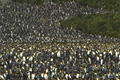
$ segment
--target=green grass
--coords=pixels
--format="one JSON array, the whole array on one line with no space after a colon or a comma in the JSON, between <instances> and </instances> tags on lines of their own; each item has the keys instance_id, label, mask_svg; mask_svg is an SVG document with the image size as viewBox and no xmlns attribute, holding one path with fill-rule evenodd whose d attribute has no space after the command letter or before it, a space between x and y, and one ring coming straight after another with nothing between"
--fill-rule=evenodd
<instances>
[{"instance_id":1,"label":"green grass","mask_svg":"<svg viewBox=\"0 0 120 80\"><path fill-rule=\"evenodd\" d=\"M80 14L74 17L75 18L68 19L64 21L61 21L62 28L63 27L69 27L67 28L73 27L73 28L81 31L85 33L91 34L95 34L99 35L112 37L116 38L120 38L120 14L107 13L105 14L92 14L86 15Z\"/></svg>"},{"instance_id":2,"label":"green grass","mask_svg":"<svg viewBox=\"0 0 120 80\"><path fill-rule=\"evenodd\" d=\"M68 2L73 1L80 3L81 5L88 6L96 8L100 8L105 9L109 11L116 12L120 11L120 0L54 0L57 2L58 1L62 2L63 1L67 2L70 1Z\"/></svg>"},{"instance_id":3,"label":"green grass","mask_svg":"<svg viewBox=\"0 0 120 80\"><path fill-rule=\"evenodd\" d=\"M82 0L75 0L81 3L82 5L87 6L93 7L96 8L102 8L113 12L116 11L114 12L119 11L120 11L120 0L84 0L86 1Z\"/></svg>"}]
</instances>

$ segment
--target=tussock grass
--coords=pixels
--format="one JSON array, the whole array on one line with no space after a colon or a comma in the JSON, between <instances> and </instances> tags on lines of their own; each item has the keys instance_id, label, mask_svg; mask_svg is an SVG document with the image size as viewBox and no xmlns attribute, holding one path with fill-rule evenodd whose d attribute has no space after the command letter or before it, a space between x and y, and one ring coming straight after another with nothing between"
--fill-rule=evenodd
<instances>
[{"instance_id":1,"label":"tussock grass","mask_svg":"<svg viewBox=\"0 0 120 80\"><path fill-rule=\"evenodd\" d=\"M118 38L120 38L120 14L107 13L105 14L92 14L86 15L80 14L74 17L75 18L68 19L64 21L61 21L62 28L63 27L69 27L67 28L73 27L73 28L81 31L85 33L91 34L95 34L104 36L108 36Z\"/></svg>"}]
</instances>

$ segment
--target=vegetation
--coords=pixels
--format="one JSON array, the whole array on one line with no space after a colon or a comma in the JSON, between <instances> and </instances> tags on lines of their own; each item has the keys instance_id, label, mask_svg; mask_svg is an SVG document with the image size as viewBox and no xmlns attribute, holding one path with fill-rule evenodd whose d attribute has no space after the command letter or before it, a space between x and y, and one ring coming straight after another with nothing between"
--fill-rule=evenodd
<instances>
[{"instance_id":1,"label":"vegetation","mask_svg":"<svg viewBox=\"0 0 120 80\"><path fill-rule=\"evenodd\" d=\"M58 2L66 2L70 1L68 2L73 1L78 2L83 5L86 6L88 6L96 8L102 8L113 12L120 11L120 0L52 0L52 1L57 3ZM25 2L32 3L41 4L45 1L48 1L46 0L12 0L16 2L16 1L19 2ZM97 4L97 5L96 6L96 4Z\"/></svg>"},{"instance_id":2,"label":"vegetation","mask_svg":"<svg viewBox=\"0 0 120 80\"><path fill-rule=\"evenodd\" d=\"M63 27L69 27L67 28L73 27L73 28L81 31L85 33L91 34L95 34L104 36L108 36L113 37L120 38L120 26L119 28L120 24L120 14L107 13L105 14L92 14L86 15L80 14L74 17L75 18L68 19L64 21L61 21L62 28Z\"/></svg>"},{"instance_id":3,"label":"vegetation","mask_svg":"<svg viewBox=\"0 0 120 80\"><path fill-rule=\"evenodd\" d=\"M87 6L93 7L96 8L101 8L105 9L109 11L115 12L120 11L120 0L84 0L86 1L82 0L75 0L81 3L82 5Z\"/></svg>"},{"instance_id":4,"label":"vegetation","mask_svg":"<svg viewBox=\"0 0 120 80\"><path fill-rule=\"evenodd\" d=\"M100 8L105 9L109 11L109 13L103 14L90 14L85 16L85 15L80 14L71 19L65 20L66 21L61 21L61 25L64 27L72 27L78 30L82 30L80 31L90 34L95 34L105 36L103 35L113 37L120 38L120 13L119 15L120 9L120 0L84 0L86 1L82 0L73 0L76 1L85 6L88 6L96 8ZM74 1L72 0L64 0L67 1ZM116 14L114 13L115 11L116 13Z\"/></svg>"},{"instance_id":5,"label":"vegetation","mask_svg":"<svg viewBox=\"0 0 120 80\"><path fill-rule=\"evenodd\" d=\"M12 0L15 2L19 2L24 3L22 2L29 3L34 3L32 4L36 3L37 5L41 5L44 1L48 1L46 0Z\"/></svg>"},{"instance_id":6,"label":"vegetation","mask_svg":"<svg viewBox=\"0 0 120 80\"><path fill-rule=\"evenodd\" d=\"M96 8L100 8L108 10L114 12L120 11L120 0L52 0L55 2L64 2L62 1L66 2L70 1L68 2L73 1L80 3L81 5L88 6Z\"/></svg>"}]
</instances>

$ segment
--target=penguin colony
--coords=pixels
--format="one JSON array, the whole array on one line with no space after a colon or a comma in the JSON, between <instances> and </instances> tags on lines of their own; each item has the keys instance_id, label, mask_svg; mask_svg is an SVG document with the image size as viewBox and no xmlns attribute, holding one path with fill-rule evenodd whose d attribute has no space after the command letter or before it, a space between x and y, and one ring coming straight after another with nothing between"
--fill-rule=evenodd
<instances>
[{"instance_id":1,"label":"penguin colony","mask_svg":"<svg viewBox=\"0 0 120 80\"><path fill-rule=\"evenodd\" d=\"M34 42L38 41L47 42L53 42L51 41L58 42L65 42L63 41L71 42L75 42L81 40L92 38L97 39L99 38L99 36L87 35L84 34L71 28L71 29L61 27L60 20L64 20L75 16L76 15L80 13L87 14L98 12L103 13L107 12L106 11L99 9L95 9L87 7L84 7L77 3L73 2L61 4L56 4L52 2L48 1L48 2L43 3L43 5L37 6L39 5L29 4L22 4L15 2L17 3L8 3L4 4L4 6L0 8L0 41L1 43L10 42ZM105 40L107 39L105 38L104 38ZM110 38L109 38L110 40L112 39Z\"/></svg>"},{"instance_id":2,"label":"penguin colony","mask_svg":"<svg viewBox=\"0 0 120 80\"><path fill-rule=\"evenodd\" d=\"M14 80L12 79L18 80L16 79L23 80L84 80L101 80L112 79L119 80L120 78L120 46L119 42L103 42L91 41L93 42L84 43L86 42L72 43L25 43L20 43L2 44L0 51L0 78L3 79L7 79Z\"/></svg>"},{"instance_id":3,"label":"penguin colony","mask_svg":"<svg viewBox=\"0 0 120 80\"><path fill-rule=\"evenodd\" d=\"M50 1L48 1L39 6L37 5L25 4L10 2L3 5L5 6L0 6L0 79L5 80L40 80L109 80L107 79L119 80L120 78L120 40L115 38L104 37L96 35L86 34L79 31L73 29L63 28L61 26L59 21L67 19L73 17L79 13L82 13L86 15L92 13L105 13L106 11L99 9L95 9L88 7L84 7L77 3L73 2L66 2L63 4L57 4Z\"/></svg>"}]
</instances>

